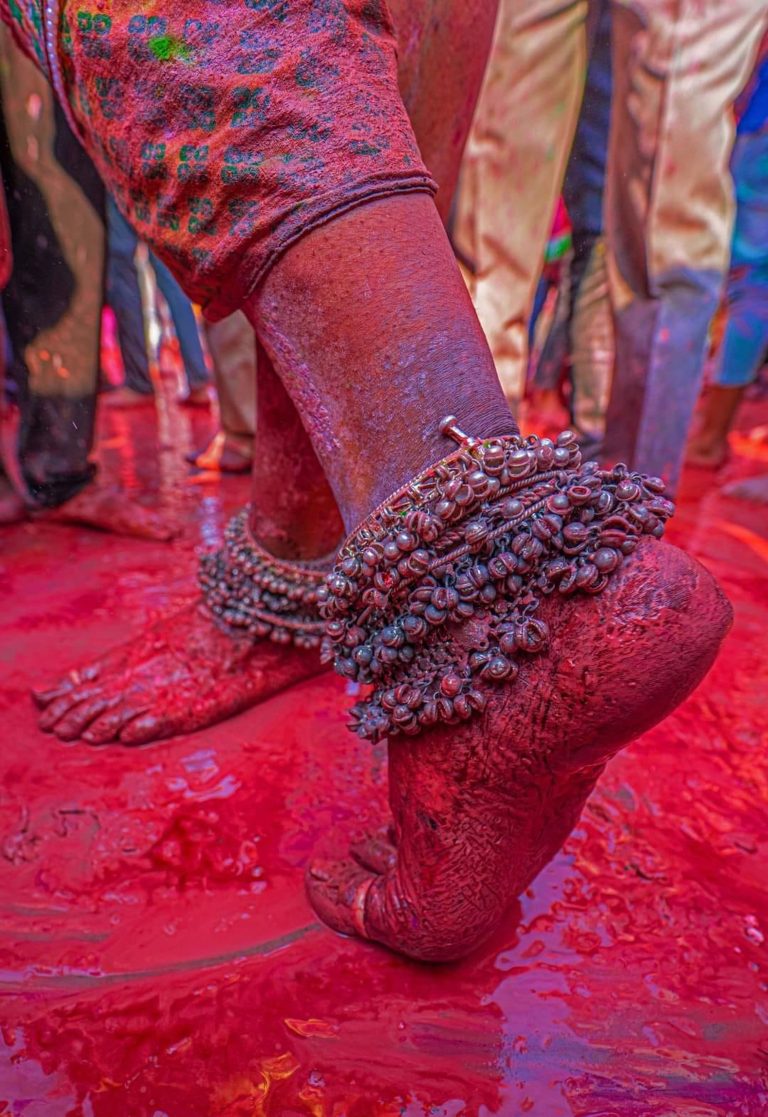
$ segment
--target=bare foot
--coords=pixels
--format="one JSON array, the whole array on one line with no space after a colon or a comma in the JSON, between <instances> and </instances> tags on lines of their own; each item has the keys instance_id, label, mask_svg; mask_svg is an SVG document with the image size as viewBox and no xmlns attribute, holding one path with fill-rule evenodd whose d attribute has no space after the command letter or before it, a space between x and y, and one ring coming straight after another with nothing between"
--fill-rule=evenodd
<instances>
[{"instance_id":1,"label":"bare foot","mask_svg":"<svg viewBox=\"0 0 768 1117\"><path fill-rule=\"evenodd\" d=\"M309 898L318 915L335 930L372 939L410 957L444 962L465 956L493 932L513 902L564 843L607 761L621 748L666 716L696 687L710 667L730 623L730 608L707 570L675 548L645 539L600 595L566 599L553 595L542 601L541 614L552 632L549 654L523 664L516 682L493 693L483 714L462 724L424 730L418 738L396 737L389 742L389 777L396 846L381 838L355 845L346 861L313 861L306 876ZM455 640L476 647L484 621L477 616L453 632Z\"/></svg>"},{"instance_id":2,"label":"bare foot","mask_svg":"<svg viewBox=\"0 0 768 1117\"><path fill-rule=\"evenodd\" d=\"M112 486L106 487L94 482L64 504L54 509L42 509L35 511L34 518L39 520L83 525L116 534L156 541L168 541L180 533L178 527L169 524L167 516L145 508L129 498L124 491Z\"/></svg>"},{"instance_id":3,"label":"bare foot","mask_svg":"<svg viewBox=\"0 0 768 1117\"><path fill-rule=\"evenodd\" d=\"M71 671L56 687L33 693L41 710L40 727L66 741L80 739L95 745L117 742L126 745L137 745L204 728L217 723L322 670L318 652L234 636L218 625L197 601L158 622L134 640L115 649L88 666Z\"/></svg>"},{"instance_id":4,"label":"bare foot","mask_svg":"<svg viewBox=\"0 0 768 1117\"><path fill-rule=\"evenodd\" d=\"M178 397L178 402L181 406L195 408L209 408L211 405L211 396L209 387L207 385L189 390L187 393Z\"/></svg>"},{"instance_id":5,"label":"bare foot","mask_svg":"<svg viewBox=\"0 0 768 1117\"><path fill-rule=\"evenodd\" d=\"M220 430L203 450L185 455L187 461L202 470L236 474L250 473L253 456L253 440L245 436L240 436Z\"/></svg>"},{"instance_id":6,"label":"bare foot","mask_svg":"<svg viewBox=\"0 0 768 1117\"><path fill-rule=\"evenodd\" d=\"M101 401L110 408L125 409L153 406L155 402L154 393L141 393L127 386L123 385L111 391L104 393Z\"/></svg>"},{"instance_id":7,"label":"bare foot","mask_svg":"<svg viewBox=\"0 0 768 1117\"><path fill-rule=\"evenodd\" d=\"M719 469L727 460L729 455L727 439L723 439L716 436L710 436L703 432L694 436L689 441L686 449L685 460L685 465L703 468Z\"/></svg>"},{"instance_id":8,"label":"bare foot","mask_svg":"<svg viewBox=\"0 0 768 1117\"><path fill-rule=\"evenodd\" d=\"M755 476L731 483L723 487L720 494L729 499L764 505L768 503L768 473Z\"/></svg>"}]
</instances>

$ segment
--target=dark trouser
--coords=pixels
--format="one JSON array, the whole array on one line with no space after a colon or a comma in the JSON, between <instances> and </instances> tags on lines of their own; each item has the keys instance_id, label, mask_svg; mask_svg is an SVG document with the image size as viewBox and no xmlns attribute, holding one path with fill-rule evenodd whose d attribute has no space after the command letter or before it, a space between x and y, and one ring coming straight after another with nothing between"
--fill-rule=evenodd
<instances>
[{"instance_id":1,"label":"dark trouser","mask_svg":"<svg viewBox=\"0 0 768 1117\"><path fill-rule=\"evenodd\" d=\"M0 161L10 224L14 267L1 299L12 353L7 372L9 393L15 397L21 416L18 450L21 473L34 502L55 507L76 494L93 476L94 466L88 461L93 442L100 352L100 326L103 288L104 200L102 184L91 162L73 136L43 77L4 35L3 42L2 121ZM39 113L28 111L39 100Z\"/></svg>"},{"instance_id":2,"label":"dark trouser","mask_svg":"<svg viewBox=\"0 0 768 1117\"><path fill-rule=\"evenodd\" d=\"M143 308L135 257L138 237L110 198L108 202L108 231L107 298L114 313L124 365L126 385L137 392L151 394L153 389L150 377ZM152 254L151 261L158 287L167 303L179 344L189 385L192 389L206 385L209 379L195 316L191 304L165 265Z\"/></svg>"},{"instance_id":3,"label":"dark trouser","mask_svg":"<svg viewBox=\"0 0 768 1117\"><path fill-rule=\"evenodd\" d=\"M603 241L603 200L610 119L612 76L611 43L611 8L609 0L595 0L590 9L591 22L588 27L589 61L583 100L563 185L563 195L572 226L573 252L567 278L567 290L560 292L566 304L556 318L542 350L536 372L536 384L542 388L556 387L561 381L564 367L570 366L572 385L570 401L571 420L578 429L596 441L601 437L610 382L613 347Z\"/></svg>"}]
</instances>

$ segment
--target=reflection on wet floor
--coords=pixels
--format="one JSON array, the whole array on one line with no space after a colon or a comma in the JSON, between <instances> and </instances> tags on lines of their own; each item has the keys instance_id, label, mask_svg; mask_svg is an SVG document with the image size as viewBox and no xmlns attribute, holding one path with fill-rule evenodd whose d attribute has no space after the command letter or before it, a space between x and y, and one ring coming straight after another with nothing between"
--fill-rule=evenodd
<instances>
[{"instance_id":1,"label":"reflection on wet floor","mask_svg":"<svg viewBox=\"0 0 768 1117\"><path fill-rule=\"evenodd\" d=\"M39 731L27 691L132 634L194 592L195 548L216 544L229 512L247 499L247 479L190 474L182 453L209 433L210 419L181 411L163 392L157 412L103 412L100 451L104 473L184 524L184 535L171 544L134 541L67 526L27 523L2 532L0 557L3 738L0 825L1 1114L35 1117L517 1117L763 1117L768 1112L767 871L766 651L768 647L768 514L720 496L710 476L688 478L671 538L693 551L722 580L736 610L736 625L709 679L683 708L612 763L566 847L523 898L501 934L475 958L446 968L420 966L323 930L303 897L302 870L313 846L375 826L385 810L384 754L344 732L344 685L324 675L216 728L136 750L65 744ZM736 475L765 466L743 454L731 467Z\"/></svg>"}]
</instances>

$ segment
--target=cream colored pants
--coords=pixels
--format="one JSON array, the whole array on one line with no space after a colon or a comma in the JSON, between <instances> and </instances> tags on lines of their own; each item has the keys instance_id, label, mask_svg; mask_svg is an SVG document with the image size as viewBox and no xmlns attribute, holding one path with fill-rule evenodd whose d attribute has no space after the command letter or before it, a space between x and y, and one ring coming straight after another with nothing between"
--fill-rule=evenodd
<instances>
[{"instance_id":1,"label":"cream colored pants","mask_svg":"<svg viewBox=\"0 0 768 1117\"><path fill-rule=\"evenodd\" d=\"M215 323L206 323L206 337L213 364L214 380L218 396L221 428L224 432L253 440L256 418L257 345L254 330L243 313L239 311Z\"/></svg>"},{"instance_id":2,"label":"cream colored pants","mask_svg":"<svg viewBox=\"0 0 768 1117\"><path fill-rule=\"evenodd\" d=\"M708 325L727 266L733 206L728 160L734 136L730 107L749 77L759 43L768 22L768 0L612 0L614 95L606 184L605 219L609 286L616 336L616 363L608 417L606 454L676 481L687 429L698 390ZM525 381L528 318L579 109L585 71L587 0L501 0L495 43L465 161L458 227L459 244L478 266L474 292L478 312L493 349L503 387L512 401L521 399Z\"/></svg>"}]
</instances>

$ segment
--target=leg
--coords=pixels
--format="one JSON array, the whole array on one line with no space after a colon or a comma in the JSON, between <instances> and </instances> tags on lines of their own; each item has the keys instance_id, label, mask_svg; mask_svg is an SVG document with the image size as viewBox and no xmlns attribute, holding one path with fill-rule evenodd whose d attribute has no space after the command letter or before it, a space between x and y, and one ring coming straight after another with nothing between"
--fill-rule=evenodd
<instances>
[{"instance_id":1,"label":"leg","mask_svg":"<svg viewBox=\"0 0 768 1117\"><path fill-rule=\"evenodd\" d=\"M94 438L99 362L105 236L102 183L92 164L73 135L45 80L5 36L3 41L6 52L3 85L6 142L2 146L2 159L14 240L14 273L3 295L14 360L9 371L16 381L22 419L18 448L20 473L27 491L28 510L50 521L80 523L99 529L148 539L169 539L174 533L159 515L129 501L119 489L92 483L96 470L89 460ZM37 101L41 109L33 115L27 107Z\"/></svg>"},{"instance_id":2,"label":"leg","mask_svg":"<svg viewBox=\"0 0 768 1117\"><path fill-rule=\"evenodd\" d=\"M729 610L710 576L680 552L650 543L639 550L604 596L580 602L548 599L545 614L555 637L548 662L525 670L522 693L507 692L489 703L481 722L424 731L417 744L395 742L391 747L397 866L374 879L358 863L316 867L309 877L310 896L319 914L339 930L360 932L419 958L452 958L464 953L495 925L508 905L564 840L601 768L611 754L674 707L695 686L710 665L729 622ZM348 525L356 523L410 476L441 455L429 429L452 401L482 437L512 428L434 209L427 200L413 197L372 203L307 236L277 265L249 309L310 430ZM368 326L364 347L342 320L353 289L366 292L362 309ZM298 291L313 314L288 313L288 292ZM336 341L333 351L317 344L317 319L323 320ZM333 279L339 298L317 265L319 260L339 260ZM416 323L394 352L389 341L402 321ZM356 385L367 383L364 407ZM299 366L304 371L300 382L290 375ZM407 303L403 295L403 274L408 276Z\"/></svg>"},{"instance_id":3,"label":"leg","mask_svg":"<svg viewBox=\"0 0 768 1117\"><path fill-rule=\"evenodd\" d=\"M505 392L513 402L522 399L527 361L528 320L577 119L586 62L586 0L567 3L539 0L523 5L511 0L502 0L494 45L463 167L460 209L457 231L462 251L475 265L474 296L478 314L492 349Z\"/></svg>"},{"instance_id":4,"label":"leg","mask_svg":"<svg viewBox=\"0 0 768 1117\"><path fill-rule=\"evenodd\" d=\"M191 396L197 393L199 398L207 398L207 389L210 382L196 318L191 304L165 265L154 256L151 260L158 287L168 306L178 341Z\"/></svg>"},{"instance_id":5,"label":"leg","mask_svg":"<svg viewBox=\"0 0 768 1117\"><path fill-rule=\"evenodd\" d=\"M398 82L401 95L415 132L422 157L438 185L436 201L443 222L447 222L456 189L462 157L477 104L493 37L498 5L496 0L467 0L459 5L441 0L388 0L398 39Z\"/></svg>"},{"instance_id":6,"label":"leg","mask_svg":"<svg viewBox=\"0 0 768 1117\"><path fill-rule=\"evenodd\" d=\"M732 206L727 162L734 136L729 108L748 78L765 24L765 11L751 0L736 0L725 7L714 0L644 0L638 3L614 2L613 44L615 89L606 190L606 228L609 252L609 273L616 331L616 365L607 418L605 456L663 476L674 486L677 482L687 433L700 385L708 327L718 301L727 265Z\"/></svg>"},{"instance_id":7,"label":"leg","mask_svg":"<svg viewBox=\"0 0 768 1117\"><path fill-rule=\"evenodd\" d=\"M185 640L201 651L190 668L204 697L195 703L194 715L180 709L171 685L157 681L180 675L175 649L166 649L160 630L70 677L61 685L37 697L46 708L41 724L68 738L83 734L90 741L120 740L135 743L209 724L277 690L271 671L262 670L260 651L240 647L236 668L244 674L242 687L221 688L217 682L221 660L226 664L236 654L222 642L222 634L204 612L192 608L171 622L179 634L175 645L183 647ZM335 551L342 529L336 506L295 408L272 371L268 358L260 353L257 443L260 451L253 470L252 535L273 554L292 559L314 559ZM456 175L471 107L466 89L460 91L455 81L449 82L451 111L441 117L444 130L451 129L450 159L443 158L441 169L448 193ZM306 653L286 676L283 686L309 672ZM418 73L412 46L401 53L411 73ZM453 55L461 55L463 48L455 43L456 26L448 36L441 30L441 42L454 41ZM103 702L111 703L118 694L128 698L104 712ZM483 67L477 61L463 69L478 75ZM437 72L434 52L428 72L433 78ZM251 686L246 681L250 673L258 674L258 684ZM427 34L421 11L419 41ZM205 690L207 683L219 694L215 701ZM443 26L438 20L428 31L429 36ZM436 152L437 127L429 133ZM493 6L485 5L484 24L489 29L488 10Z\"/></svg>"},{"instance_id":8,"label":"leg","mask_svg":"<svg viewBox=\"0 0 768 1117\"><path fill-rule=\"evenodd\" d=\"M603 199L610 117L612 82L611 49L611 0L599 0L589 8L594 21L583 104L563 187L563 196L573 225L574 259L571 271L571 312L569 326L572 378L571 416L576 427L586 435L593 453L602 440L613 365L613 327L608 287L603 234Z\"/></svg>"},{"instance_id":9,"label":"leg","mask_svg":"<svg viewBox=\"0 0 768 1117\"><path fill-rule=\"evenodd\" d=\"M713 384L704 401L698 426L687 447L687 459L691 464L712 467L721 465L727 456L727 439L745 390L756 378L768 351L768 175L768 135L759 133L740 135L731 160L737 203L731 263L726 292L728 311L725 331L717 361Z\"/></svg>"},{"instance_id":10,"label":"leg","mask_svg":"<svg viewBox=\"0 0 768 1117\"><path fill-rule=\"evenodd\" d=\"M36 693L41 727L67 741L81 738L91 744L119 743L136 745L196 730L225 719L322 670L317 650L306 650L235 635L216 620L202 602L196 601L93 663L73 671L55 687ZM292 560L316 560L335 552L343 530L332 496L296 412L267 359L260 364L257 439L261 452L254 461L250 528L253 535L273 555Z\"/></svg>"},{"instance_id":11,"label":"leg","mask_svg":"<svg viewBox=\"0 0 768 1117\"><path fill-rule=\"evenodd\" d=\"M128 402L148 400L154 395L150 377L143 306L135 258L138 240L135 233L110 197L107 202L108 229L107 300L113 311L124 368L125 385L131 396L123 396Z\"/></svg>"},{"instance_id":12,"label":"leg","mask_svg":"<svg viewBox=\"0 0 768 1117\"><path fill-rule=\"evenodd\" d=\"M187 459L200 468L237 473L249 472L253 458L256 405L255 395L258 363L257 342L254 331L243 314L238 312L219 322L206 325L206 337L213 364L214 381L218 400L220 428L207 447L199 452L192 452Z\"/></svg>"},{"instance_id":13,"label":"leg","mask_svg":"<svg viewBox=\"0 0 768 1117\"><path fill-rule=\"evenodd\" d=\"M101 213L102 191L93 167L76 143L56 107L47 84L5 33L1 43L4 61L2 91L4 125L2 164L13 244L14 268L3 297L12 354L8 375L15 382L21 415L18 454L21 473L32 503L53 508L71 498L88 484L95 472L88 460L93 441L99 349L104 232ZM34 117L26 107L36 99L41 107Z\"/></svg>"},{"instance_id":14,"label":"leg","mask_svg":"<svg viewBox=\"0 0 768 1117\"><path fill-rule=\"evenodd\" d=\"M385 196L368 195L354 204L324 212L320 221L316 207L328 201L308 196L301 235L276 254L273 247L263 282L255 282L267 242L256 239L249 243L248 267L234 266L232 287L211 296L213 308L221 311L225 297L236 299L247 274L252 280L246 308L310 436L348 528L356 524L422 467L442 458L445 446L437 431L440 417L454 409L483 438L514 430L493 364L433 203L417 184L423 181L405 133L391 133L387 167L406 166L389 179ZM536 872L575 817L566 789L573 769L596 767L616 747L682 698L709 663L727 624L727 611L711 580L686 558L658 548L648 569L640 552L625 568L628 601L606 595L603 613L572 610L571 619L584 622L592 634L590 652L625 615L631 620L631 633L650 631L656 662L642 641L642 658L631 660L642 686L626 673L626 645L618 641L618 668L601 661L593 674L575 652L583 623L568 628L569 603L557 596L551 600L550 624L565 633L557 670L572 685L570 715L583 710L586 729L581 730L576 743L582 746L575 757L567 746L549 766L562 775L548 800L555 817L543 839L538 824L532 845L514 839L518 868L504 880L500 910L511 897L507 893ZM504 713L509 701L519 711L518 699L511 691L489 703L484 720L440 730L445 741L462 748L466 740L470 756L517 754ZM475 799L489 798L488 812L506 820L502 793L518 803L517 812L530 814L526 794L507 778L501 785L492 767L474 769ZM437 893L452 890L451 874L436 877L426 905L430 908L430 935L437 944L428 956L455 954L455 928L437 906ZM542 719L551 695L552 661L535 676L526 707L539 710ZM387 126L402 120L390 78L381 79ZM343 108L350 84L325 73L325 95L336 94ZM370 51L371 5L352 40ZM619 673L628 681L618 700L605 690L603 667L609 680ZM382 46L377 65L392 59L385 22L375 21ZM367 160L376 149L371 137L345 150ZM189 289L202 289L207 277L190 263ZM392 943L423 957L427 953L394 933ZM454 505L446 498L446 517L468 499L460 484ZM356 78L353 54L333 56ZM228 252L243 251L235 239L223 245L223 273ZM563 463L553 445L543 448L543 459ZM350 28L333 20L327 33L337 36ZM457 622L456 639L471 639L468 627ZM301 71L303 81L316 81L317 66ZM348 157L344 166L344 182L357 164ZM347 585L341 578L328 580L341 594ZM584 491L573 490L574 507L584 502ZM371 102L357 104L361 123ZM256 181L275 169L262 163ZM578 546L580 535L571 533L568 545ZM633 716L630 724L623 720L625 706ZM709 616L702 636L699 618ZM366 89L375 78L366 70ZM529 451L514 450L529 462ZM330 184L334 168L323 173Z\"/></svg>"},{"instance_id":15,"label":"leg","mask_svg":"<svg viewBox=\"0 0 768 1117\"><path fill-rule=\"evenodd\" d=\"M374 202L358 208L304 237L276 266L245 308L303 420L349 530L397 487L443 454L444 442L437 429L439 419L453 410L483 438L515 429L489 351L432 199L416 194Z\"/></svg>"}]
</instances>

